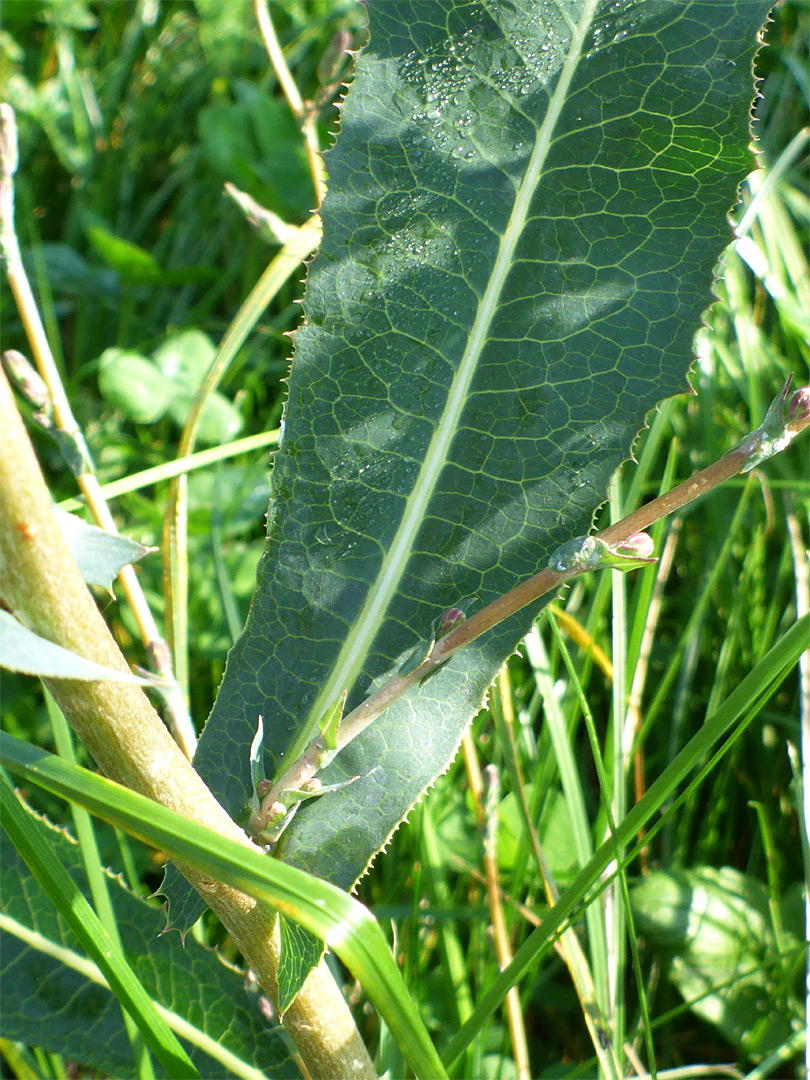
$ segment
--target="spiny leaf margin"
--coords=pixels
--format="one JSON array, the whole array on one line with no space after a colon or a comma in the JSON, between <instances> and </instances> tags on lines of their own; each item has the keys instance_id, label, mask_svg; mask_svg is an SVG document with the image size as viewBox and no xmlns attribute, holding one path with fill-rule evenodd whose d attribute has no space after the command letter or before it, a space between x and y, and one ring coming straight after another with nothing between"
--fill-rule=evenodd
<instances>
[{"instance_id":1,"label":"spiny leaf margin","mask_svg":"<svg viewBox=\"0 0 810 1080\"><path fill-rule=\"evenodd\" d=\"M370 10L370 39L343 111L341 137L329 156L330 192L323 207L324 241L308 275L304 325L298 332L283 439L275 462L268 539L247 627L234 649L195 763L228 809L238 814L249 798L248 747L256 714L267 718L267 752L276 767L329 697L349 688L348 710L394 670L441 610L472 593L486 603L532 574L558 544L586 530L646 414L663 397L684 390L693 332L709 300L712 268L729 235L724 217L746 168L753 46L767 3L660 3L656 0L497 3L392 2ZM498 667L528 627L528 613L512 619L457 656L423 688L401 700L342 754L324 778L364 777L345 791L302 809L285 836L281 858L349 888L419 795L446 766Z\"/></svg>"}]
</instances>

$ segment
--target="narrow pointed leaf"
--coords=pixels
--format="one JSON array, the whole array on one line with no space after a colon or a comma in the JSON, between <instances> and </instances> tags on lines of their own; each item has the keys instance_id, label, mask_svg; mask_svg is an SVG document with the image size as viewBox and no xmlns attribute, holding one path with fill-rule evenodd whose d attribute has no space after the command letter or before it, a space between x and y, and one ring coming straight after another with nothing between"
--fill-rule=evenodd
<instances>
[{"instance_id":1,"label":"narrow pointed leaf","mask_svg":"<svg viewBox=\"0 0 810 1080\"><path fill-rule=\"evenodd\" d=\"M274 465L267 548L246 629L232 652L218 698L200 743L196 765L227 808L238 814L250 799L249 748L256 714L264 714L268 767L289 764L340 691L348 687L347 713L398 668L441 612L474 593L485 605L538 570L561 543L587 532L614 470L626 457L648 411L665 396L685 390L694 333L709 299L713 266L729 236L726 216L751 159L748 153L752 58L767 2L664 2L660 0L390 1L370 6L370 43L360 56L329 165L330 190L323 207L324 242L308 273L304 325L297 333L284 434ZM358 783L301 808L281 840L280 857L349 888L417 798L448 764L489 683L536 613L526 611L491 631L391 708L344 751L323 775L326 783L359 774Z\"/></svg>"},{"instance_id":2,"label":"narrow pointed leaf","mask_svg":"<svg viewBox=\"0 0 810 1080\"><path fill-rule=\"evenodd\" d=\"M55 511L60 530L65 538L85 582L111 591L113 581L122 568L157 550L140 544L130 538L111 533L87 523L80 518L57 507Z\"/></svg>"},{"instance_id":3,"label":"narrow pointed leaf","mask_svg":"<svg viewBox=\"0 0 810 1080\"><path fill-rule=\"evenodd\" d=\"M90 681L111 680L146 685L155 685L160 679L138 677L130 673L118 671L92 662L38 635L23 625L8 612L0 610L0 666L9 670L45 678L68 678Z\"/></svg>"}]
</instances>

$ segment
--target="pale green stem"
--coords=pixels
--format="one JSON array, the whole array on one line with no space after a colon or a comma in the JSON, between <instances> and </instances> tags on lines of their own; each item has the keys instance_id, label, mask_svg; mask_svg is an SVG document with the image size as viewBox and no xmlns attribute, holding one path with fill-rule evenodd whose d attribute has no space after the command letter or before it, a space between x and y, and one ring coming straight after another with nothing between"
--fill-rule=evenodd
<instances>
[{"instance_id":1,"label":"pale green stem","mask_svg":"<svg viewBox=\"0 0 810 1080\"><path fill-rule=\"evenodd\" d=\"M293 114L300 124L305 144L308 161L317 199L318 207L322 202L326 191L325 170L319 147L315 111L308 107L302 98L290 71L278 40L268 7L267 0L255 0L255 12L264 43L275 72Z\"/></svg>"},{"instance_id":2,"label":"pale green stem","mask_svg":"<svg viewBox=\"0 0 810 1080\"><path fill-rule=\"evenodd\" d=\"M206 404L264 310L288 278L315 249L320 241L321 221L316 214L299 227L267 267L241 307L222 340L208 372L194 399L182 433L177 455L178 460L186 459L193 453L200 422ZM188 668L188 627L187 623L188 563L186 539L187 505L187 476L181 470L170 486L163 531L164 597L167 630L172 642L178 681L181 687L187 688Z\"/></svg>"},{"instance_id":3,"label":"pale green stem","mask_svg":"<svg viewBox=\"0 0 810 1080\"><path fill-rule=\"evenodd\" d=\"M263 432L240 439L226 445L213 447L184 458L175 459L139 472L128 475L103 485L100 489L103 496L109 500L211 465L244 454L276 445L279 437L279 429L267 432ZM81 499L71 498L58 503L60 508L69 511L81 508L84 504Z\"/></svg>"}]
</instances>

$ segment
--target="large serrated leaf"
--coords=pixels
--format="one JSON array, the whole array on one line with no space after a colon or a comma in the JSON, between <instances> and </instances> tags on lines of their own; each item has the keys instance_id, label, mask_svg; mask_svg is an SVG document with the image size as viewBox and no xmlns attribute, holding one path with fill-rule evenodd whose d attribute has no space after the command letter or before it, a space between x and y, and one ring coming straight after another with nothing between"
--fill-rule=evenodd
<instances>
[{"instance_id":1,"label":"large serrated leaf","mask_svg":"<svg viewBox=\"0 0 810 1080\"><path fill-rule=\"evenodd\" d=\"M662 398L685 389L693 335L710 295L712 268L729 236L726 215L747 167L752 53L769 4L755 0L673 3L662 0L419 0L370 5L370 38L343 110L341 135L329 156L330 191L323 208L324 239L308 275L304 325L297 333L284 436L275 460L266 552L246 629L234 649L194 763L228 809L239 814L250 796L249 746L259 712L264 716L269 773L291 758L341 691L348 689L347 712L394 671L441 610L474 593L485 604L537 571L557 545L586 531L647 412ZM341 754L323 777L330 782L359 774L357 783L302 807L282 840L281 858L349 888L412 804L448 763L498 666L529 626L528 611L493 630L389 710Z\"/></svg>"}]
</instances>

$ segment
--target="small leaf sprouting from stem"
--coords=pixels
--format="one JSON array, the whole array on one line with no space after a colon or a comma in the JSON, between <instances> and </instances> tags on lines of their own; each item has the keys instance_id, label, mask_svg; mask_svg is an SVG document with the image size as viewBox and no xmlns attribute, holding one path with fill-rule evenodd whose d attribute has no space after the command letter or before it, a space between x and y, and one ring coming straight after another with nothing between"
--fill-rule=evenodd
<instances>
[{"instance_id":1,"label":"small leaf sprouting from stem","mask_svg":"<svg viewBox=\"0 0 810 1080\"><path fill-rule=\"evenodd\" d=\"M554 572L579 573L606 568L616 569L625 572L657 562L651 555L653 548L652 539L645 533L641 532L632 534L616 544L612 545L598 537L584 536L576 537L557 548L551 555L548 565Z\"/></svg>"},{"instance_id":2,"label":"small leaf sprouting from stem","mask_svg":"<svg viewBox=\"0 0 810 1080\"><path fill-rule=\"evenodd\" d=\"M263 717L259 714L257 724L257 730L250 747L250 771L252 787L252 792L250 804L252 811L259 811L261 800L267 789L267 781L265 777L264 761L263 732Z\"/></svg>"},{"instance_id":3,"label":"small leaf sprouting from stem","mask_svg":"<svg viewBox=\"0 0 810 1080\"><path fill-rule=\"evenodd\" d=\"M761 424L739 444L739 449L744 449L749 456L740 471L745 474L767 459L786 448L798 432L800 424L810 418L810 387L803 387L788 396L792 379L792 374L787 379L778 395L773 399Z\"/></svg>"},{"instance_id":4,"label":"small leaf sprouting from stem","mask_svg":"<svg viewBox=\"0 0 810 1080\"><path fill-rule=\"evenodd\" d=\"M344 690L333 706L321 721L319 725L325 748L330 751L337 749L337 739L338 731L342 718L348 691Z\"/></svg>"},{"instance_id":5,"label":"small leaf sprouting from stem","mask_svg":"<svg viewBox=\"0 0 810 1080\"><path fill-rule=\"evenodd\" d=\"M337 784L325 785L314 774L329 763L337 752L339 730L347 694L345 689L319 723L319 733L312 741L303 756L310 755L312 764L306 773L297 772L294 778L290 776L290 770L275 784L265 779L263 760L263 719L259 716L257 730L251 745L250 756L252 791L247 831L255 838L268 843L275 843L291 821L302 801L338 790L356 781L356 776Z\"/></svg>"},{"instance_id":6,"label":"small leaf sprouting from stem","mask_svg":"<svg viewBox=\"0 0 810 1080\"><path fill-rule=\"evenodd\" d=\"M416 671L424 665L432 652L436 641L435 634L433 631L429 637L419 640L410 652L398 670L398 674L404 678Z\"/></svg>"}]
</instances>

